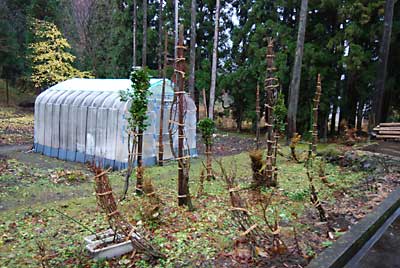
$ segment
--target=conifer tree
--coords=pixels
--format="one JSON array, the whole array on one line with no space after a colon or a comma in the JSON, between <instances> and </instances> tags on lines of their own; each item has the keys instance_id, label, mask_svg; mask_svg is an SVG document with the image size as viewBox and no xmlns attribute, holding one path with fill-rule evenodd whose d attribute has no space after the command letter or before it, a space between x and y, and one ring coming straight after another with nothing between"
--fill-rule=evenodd
<instances>
[{"instance_id":1,"label":"conifer tree","mask_svg":"<svg viewBox=\"0 0 400 268\"><path fill-rule=\"evenodd\" d=\"M42 20L34 19L31 23L32 30L34 35L34 42L29 45L29 47L32 51L31 61L32 63L32 72L31 79L36 89L40 90L73 77L92 77L89 72L82 72L75 68L72 65L76 57L66 50L70 49L70 45L58 29L55 24Z\"/></svg>"}]
</instances>

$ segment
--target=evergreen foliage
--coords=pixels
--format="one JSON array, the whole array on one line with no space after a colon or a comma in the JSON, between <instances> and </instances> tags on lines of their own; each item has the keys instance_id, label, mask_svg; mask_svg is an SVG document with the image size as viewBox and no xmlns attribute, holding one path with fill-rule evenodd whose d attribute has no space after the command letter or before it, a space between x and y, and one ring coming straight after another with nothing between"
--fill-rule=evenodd
<instances>
[{"instance_id":1,"label":"evergreen foliage","mask_svg":"<svg viewBox=\"0 0 400 268\"><path fill-rule=\"evenodd\" d=\"M202 138L205 144L207 145L211 145L212 143L212 136L215 132L216 128L215 129L215 124L213 120L209 118L203 118L198 122L197 126L200 131L202 135Z\"/></svg>"},{"instance_id":2,"label":"evergreen foliage","mask_svg":"<svg viewBox=\"0 0 400 268\"><path fill-rule=\"evenodd\" d=\"M70 45L58 29L55 24L42 20L34 19L31 23L32 31L34 35L34 41L28 46L32 51L31 57L32 65L32 70L31 79L36 89L43 89L50 86L73 77L91 77L90 72L82 72L72 66L75 58L71 53L67 52L67 49L70 49Z\"/></svg>"},{"instance_id":3,"label":"evergreen foliage","mask_svg":"<svg viewBox=\"0 0 400 268\"><path fill-rule=\"evenodd\" d=\"M275 122L277 131L281 133L284 133L285 129L287 112L287 108L285 104L284 94L281 92L279 92L278 95L274 109Z\"/></svg>"},{"instance_id":4,"label":"evergreen foliage","mask_svg":"<svg viewBox=\"0 0 400 268\"><path fill-rule=\"evenodd\" d=\"M315 78L318 69L324 79L324 93L320 105L319 127L321 135L325 135L330 113L338 111L340 119L345 119L351 127L356 127L356 118L368 117L375 89L375 82L383 29L385 0L370 1L358 0L323 0L309 1L297 120L298 133L306 133L310 126L310 108L315 85ZM84 70L90 70L97 78L126 78L132 62L132 0L121 1L93 0L68 1L64 0L37 0L21 1L5 0L0 2L0 64L1 78L14 81L17 85L32 74L31 61L33 52L29 45L35 42L35 36L26 26L31 18L55 24L72 46L63 50L77 56L75 65ZM282 87L286 105L296 45L296 35L299 21L300 1L268 0L237 1L223 0L221 6L216 99L224 90L235 100L231 107L239 129L244 121L254 118L256 84L264 80L266 39L272 36L275 41L277 76ZM198 94L205 88L209 96L212 49L212 38L214 34L215 1L197 1L195 88ZM395 118L400 109L399 89L400 77L397 66L400 62L400 47L396 45L400 37L400 3L395 1L392 35L383 103L382 120ZM159 30L158 17L159 1L148 0L148 41L147 64L149 71L158 69L159 52L158 36ZM173 2L164 0L163 12L165 29L170 32L173 28ZM189 30L191 0L181 0L180 5L180 22ZM143 19L142 1L138 1L137 29L142 29ZM142 31L137 31L137 49L142 47ZM172 37L169 43L168 58L173 56ZM141 54L138 50L137 62L142 62ZM330 123L335 123L335 117L331 117ZM168 71L168 78L172 77L172 72ZM259 102L264 103L263 96ZM335 134L335 128L330 133Z\"/></svg>"},{"instance_id":5,"label":"evergreen foliage","mask_svg":"<svg viewBox=\"0 0 400 268\"><path fill-rule=\"evenodd\" d=\"M121 101L127 101L131 100L131 104L129 110L130 115L127 120L128 120L129 128L132 131L139 133L143 133L147 128L149 124L146 122L148 118L147 114L148 98L151 94L149 90L150 85L149 78L148 74L146 69L138 68L131 72L131 77L132 84L131 88L120 92Z\"/></svg>"}]
</instances>

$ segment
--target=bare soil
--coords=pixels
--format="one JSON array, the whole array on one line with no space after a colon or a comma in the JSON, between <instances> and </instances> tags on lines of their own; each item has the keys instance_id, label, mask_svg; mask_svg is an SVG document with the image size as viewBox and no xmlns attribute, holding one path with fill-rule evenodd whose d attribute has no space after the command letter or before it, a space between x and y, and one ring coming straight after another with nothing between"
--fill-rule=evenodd
<instances>
[{"instance_id":1,"label":"bare soil","mask_svg":"<svg viewBox=\"0 0 400 268\"><path fill-rule=\"evenodd\" d=\"M378 153L385 154L393 156L400 157L400 142L390 141L379 141L375 144L374 144L364 147L363 150Z\"/></svg>"}]
</instances>

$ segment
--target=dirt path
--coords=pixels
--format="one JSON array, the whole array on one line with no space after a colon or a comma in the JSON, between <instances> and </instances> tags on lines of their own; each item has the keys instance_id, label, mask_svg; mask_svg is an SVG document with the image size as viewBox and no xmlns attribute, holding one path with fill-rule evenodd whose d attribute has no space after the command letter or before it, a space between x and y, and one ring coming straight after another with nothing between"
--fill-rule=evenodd
<instances>
[{"instance_id":1,"label":"dirt path","mask_svg":"<svg viewBox=\"0 0 400 268\"><path fill-rule=\"evenodd\" d=\"M213 143L213 156L227 156L241 153L250 151L256 149L256 141L254 136L245 134L229 133L225 133L221 134L217 134L214 138ZM202 155L204 154L205 148L201 139L201 135L198 133L197 145L198 153ZM265 139L261 139L261 146L263 146L262 143ZM264 146L260 148L265 148Z\"/></svg>"},{"instance_id":2,"label":"dirt path","mask_svg":"<svg viewBox=\"0 0 400 268\"><path fill-rule=\"evenodd\" d=\"M6 160L6 170L0 169L1 180L0 181L0 211L4 211L21 207L49 203L55 201L68 200L79 197L87 197L91 196L93 188L91 180L92 174L84 164L64 161L39 154L31 151L32 145L4 145L0 146L0 161ZM69 171L78 174L73 180L59 183L53 181L60 175L59 170ZM83 181L79 181L79 177L88 178Z\"/></svg>"},{"instance_id":3,"label":"dirt path","mask_svg":"<svg viewBox=\"0 0 400 268\"><path fill-rule=\"evenodd\" d=\"M386 141L378 141L378 143L377 144L373 144L365 147L361 150L363 150L378 153L385 154L393 156L400 157L400 142Z\"/></svg>"}]
</instances>

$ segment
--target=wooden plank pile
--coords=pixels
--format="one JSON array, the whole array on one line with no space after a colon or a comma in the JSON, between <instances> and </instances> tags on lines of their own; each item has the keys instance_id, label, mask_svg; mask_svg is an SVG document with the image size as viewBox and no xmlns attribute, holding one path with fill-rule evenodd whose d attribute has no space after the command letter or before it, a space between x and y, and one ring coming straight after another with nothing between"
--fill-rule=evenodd
<instances>
[{"instance_id":1,"label":"wooden plank pile","mask_svg":"<svg viewBox=\"0 0 400 268\"><path fill-rule=\"evenodd\" d=\"M400 122L396 122L398 123L382 123L373 129L376 133L376 138L379 139L391 139L400 140Z\"/></svg>"}]
</instances>

